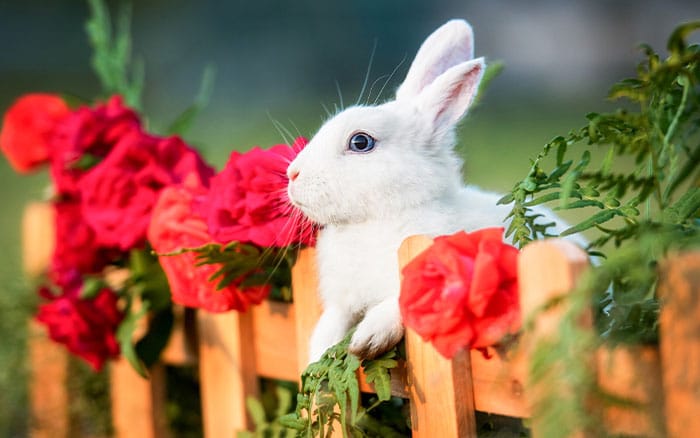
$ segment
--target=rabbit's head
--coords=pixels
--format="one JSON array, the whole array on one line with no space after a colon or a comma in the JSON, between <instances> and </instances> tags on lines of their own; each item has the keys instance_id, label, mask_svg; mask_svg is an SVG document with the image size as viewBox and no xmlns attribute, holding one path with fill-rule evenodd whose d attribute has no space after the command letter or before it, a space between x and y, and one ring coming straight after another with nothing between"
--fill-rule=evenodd
<instances>
[{"instance_id":1,"label":"rabbit's head","mask_svg":"<svg viewBox=\"0 0 700 438\"><path fill-rule=\"evenodd\" d=\"M474 98L485 67L483 59L473 59L473 40L471 27L464 20L451 20L428 37L419 50L404 81L397 90L395 100L376 106L356 106L345 109L326 122L288 168L289 185L288 191L291 202L313 221L321 225L355 223L372 219L391 218L408 208L413 208L449 195L461 186L461 161L454 155L455 127L465 114Z\"/></svg>"}]
</instances>

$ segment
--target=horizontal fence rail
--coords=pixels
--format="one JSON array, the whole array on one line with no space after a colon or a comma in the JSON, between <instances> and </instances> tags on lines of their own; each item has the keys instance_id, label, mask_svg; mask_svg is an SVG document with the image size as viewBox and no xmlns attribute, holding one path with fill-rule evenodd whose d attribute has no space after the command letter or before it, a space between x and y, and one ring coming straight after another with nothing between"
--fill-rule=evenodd
<instances>
[{"instance_id":1,"label":"horizontal fence rail","mask_svg":"<svg viewBox=\"0 0 700 438\"><path fill-rule=\"evenodd\" d=\"M151 369L149 381L138 376L123 359L111 364L112 414L116 437L169 437L164 411L165 383L163 365L197 364L200 378L204 434L208 437L230 437L237 431L251 429L252 422L246 411L245 398L259 395L259 377L297 381L307 362L308 340L321 311L317 290L315 250L311 247L301 251L292 272L293 303L266 302L245 313L212 314L178 309L176 329L159 363ZM525 320L534 312L538 312L532 331L527 331L513 351L487 359L479 352L464 351L448 361L409 328L406 333L406 360L392 371L392 394L409 399L413 437L476 437L475 410L524 419L531 416L531 406L538 391L526 382L530 347L539 339L557 336L557 322L565 310L561 305L541 312L542 305L569 292L589 263L584 252L569 242L556 239L529 244L519 255L520 298ZM605 425L610 434L683 437L700 436L700 252L678 255L664 264L660 290L665 304L661 313L661 346L637 346L598 350L594 358L584 358L596 369L600 387L610 394L635 403L607 408L604 413ZM36 323L31 323L29 352L31 365L32 436L60 438L69 436L66 387L67 353L47 339ZM52 240L51 210L43 204L28 205L24 220L24 262L27 273L34 276L46 268L51 251L46 242ZM398 253L402 267L433 242L427 237L417 236L407 239ZM360 371L361 391L373 392ZM538 436L537 421L531 423L533 436ZM590 315L582 315L582 324L590 323Z\"/></svg>"}]
</instances>

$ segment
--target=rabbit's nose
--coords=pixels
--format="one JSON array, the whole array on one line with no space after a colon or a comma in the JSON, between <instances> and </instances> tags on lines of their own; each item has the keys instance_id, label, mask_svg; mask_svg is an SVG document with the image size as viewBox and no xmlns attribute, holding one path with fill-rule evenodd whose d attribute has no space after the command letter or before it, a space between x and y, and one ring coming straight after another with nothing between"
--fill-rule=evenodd
<instances>
[{"instance_id":1,"label":"rabbit's nose","mask_svg":"<svg viewBox=\"0 0 700 438\"><path fill-rule=\"evenodd\" d=\"M287 173L288 173L288 177L290 181L292 181L296 180L299 175L299 170L293 169L289 169Z\"/></svg>"}]
</instances>

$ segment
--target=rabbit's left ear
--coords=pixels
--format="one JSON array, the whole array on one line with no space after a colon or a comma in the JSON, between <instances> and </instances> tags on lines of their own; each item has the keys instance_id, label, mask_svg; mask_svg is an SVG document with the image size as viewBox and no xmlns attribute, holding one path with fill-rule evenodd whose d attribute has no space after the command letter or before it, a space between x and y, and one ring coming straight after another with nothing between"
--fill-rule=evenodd
<instances>
[{"instance_id":1,"label":"rabbit's left ear","mask_svg":"<svg viewBox=\"0 0 700 438\"><path fill-rule=\"evenodd\" d=\"M473 34L471 26L464 20L450 20L432 33L421 46L410 68L404 81L396 93L396 100L412 99L419 94L439 76L455 65L473 59Z\"/></svg>"},{"instance_id":2,"label":"rabbit's left ear","mask_svg":"<svg viewBox=\"0 0 700 438\"><path fill-rule=\"evenodd\" d=\"M420 111L432 118L433 130L448 128L459 122L464 116L476 96L485 66L483 58L473 60L456 65L439 76L414 99L415 104Z\"/></svg>"}]
</instances>

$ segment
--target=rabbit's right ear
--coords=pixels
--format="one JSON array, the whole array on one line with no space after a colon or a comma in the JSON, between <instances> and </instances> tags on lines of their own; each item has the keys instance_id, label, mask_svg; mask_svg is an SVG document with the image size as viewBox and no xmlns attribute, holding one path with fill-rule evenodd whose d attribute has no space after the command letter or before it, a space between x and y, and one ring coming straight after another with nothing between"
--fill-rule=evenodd
<instances>
[{"instance_id":1,"label":"rabbit's right ear","mask_svg":"<svg viewBox=\"0 0 700 438\"><path fill-rule=\"evenodd\" d=\"M473 34L471 26L464 20L451 20L444 24L430 35L421 46L407 74L406 78L396 93L396 100L410 99L418 96L423 89L429 85L439 76L455 65L473 59Z\"/></svg>"}]
</instances>

